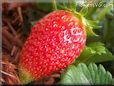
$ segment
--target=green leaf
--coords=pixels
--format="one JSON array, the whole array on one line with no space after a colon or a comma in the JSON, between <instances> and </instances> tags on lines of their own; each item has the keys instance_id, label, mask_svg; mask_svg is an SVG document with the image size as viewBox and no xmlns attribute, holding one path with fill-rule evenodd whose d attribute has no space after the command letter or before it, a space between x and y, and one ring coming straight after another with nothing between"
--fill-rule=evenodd
<instances>
[{"instance_id":1,"label":"green leaf","mask_svg":"<svg viewBox=\"0 0 114 86\"><path fill-rule=\"evenodd\" d=\"M90 7L92 6L88 7L88 11L85 16L87 18L91 19L92 15L95 13L98 8L96 7Z\"/></svg>"},{"instance_id":2,"label":"green leaf","mask_svg":"<svg viewBox=\"0 0 114 86\"><path fill-rule=\"evenodd\" d=\"M104 19L105 15L110 12L113 8L113 0L108 0L110 1L106 6L106 7L102 9L103 10L97 9L100 11L97 16L97 20L102 21L100 20Z\"/></svg>"},{"instance_id":3,"label":"green leaf","mask_svg":"<svg viewBox=\"0 0 114 86\"><path fill-rule=\"evenodd\" d=\"M89 63L94 62L99 63L97 62L102 62L114 60L114 57L110 51L104 47L104 44L100 42L94 42L92 43L87 46L86 46L84 50L78 58L78 59L75 60L74 64L77 64L81 62L84 62L88 64Z\"/></svg>"},{"instance_id":4,"label":"green leaf","mask_svg":"<svg viewBox=\"0 0 114 86\"><path fill-rule=\"evenodd\" d=\"M94 33L92 29L93 29L92 25L89 23L87 19L86 19L82 16L81 18L82 22L84 25L86 29L87 35L90 36L99 36L95 33Z\"/></svg>"},{"instance_id":5,"label":"green leaf","mask_svg":"<svg viewBox=\"0 0 114 86\"><path fill-rule=\"evenodd\" d=\"M75 60L75 63L78 64L80 62L85 62L90 58L96 53L92 48L86 46L84 50L78 58L78 59Z\"/></svg>"},{"instance_id":6,"label":"green leaf","mask_svg":"<svg viewBox=\"0 0 114 86\"><path fill-rule=\"evenodd\" d=\"M100 70L99 71L99 77L101 81L102 84L105 83L105 79L102 78L105 78L101 76L106 74L106 72L103 66L101 65L99 65Z\"/></svg>"},{"instance_id":7,"label":"green leaf","mask_svg":"<svg viewBox=\"0 0 114 86\"><path fill-rule=\"evenodd\" d=\"M68 0L68 6L71 10L76 11L76 5L75 0Z\"/></svg>"},{"instance_id":8,"label":"green leaf","mask_svg":"<svg viewBox=\"0 0 114 86\"><path fill-rule=\"evenodd\" d=\"M84 17L88 12L88 7L84 6L83 7L80 11L80 12Z\"/></svg>"},{"instance_id":9,"label":"green leaf","mask_svg":"<svg viewBox=\"0 0 114 86\"><path fill-rule=\"evenodd\" d=\"M91 75L92 81L94 84L96 80L95 80L97 76L97 71L98 69L96 65L94 64L90 64L88 67L89 70ZM95 75L96 73L96 77Z\"/></svg>"},{"instance_id":10,"label":"green leaf","mask_svg":"<svg viewBox=\"0 0 114 86\"><path fill-rule=\"evenodd\" d=\"M91 47L95 52L96 50L96 53L100 55L107 52L105 51L106 47L105 49L104 44L100 42L95 42L88 45L88 47Z\"/></svg>"},{"instance_id":11,"label":"green leaf","mask_svg":"<svg viewBox=\"0 0 114 86\"><path fill-rule=\"evenodd\" d=\"M86 76L90 84L92 84L92 79L90 73L90 72L85 64L80 64L77 66L82 73Z\"/></svg>"},{"instance_id":12,"label":"green leaf","mask_svg":"<svg viewBox=\"0 0 114 86\"><path fill-rule=\"evenodd\" d=\"M69 66L66 72L66 73L61 75L61 79L60 83L66 85L67 83L67 85L71 84L69 85L73 84L77 84L80 85L78 84L82 85L80 84L93 85L99 85L97 84L101 85L105 85L112 84L112 74L111 76L110 72L106 71L102 65L98 65L100 66L98 68L97 65L93 63L90 63L87 67L86 64L82 63L78 64L77 66L71 65Z\"/></svg>"},{"instance_id":13,"label":"green leaf","mask_svg":"<svg viewBox=\"0 0 114 86\"><path fill-rule=\"evenodd\" d=\"M96 0L92 1L90 0L86 0L85 6L86 5L88 7L88 11L85 16L87 18L91 19L94 14L96 11L96 10L100 8L99 5L101 5L102 7L103 2L107 2L103 0ZM91 6L91 4L93 5L95 6Z\"/></svg>"},{"instance_id":14,"label":"green leaf","mask_svg":"<svg viewBox=\"0 0 114 86\"><path fill-rule=\"evenodd\" d=\"M80 71L79 71L78 67L77 69L74 65L71 65L68 69L66 73L66 74L61 76L62 80L61 79L61 84L70 84L70 85L73 84L81 84L79 83L84 84L88 84L89 82L84 74ZM67 82L68 83L66 83L66 82Z\"/></svg>"},{"instance_id":15,"label":"green leaf","mask_svg":"<svg viewBox=\"0 0 114 86\"><path fill-rule=\"evenodd\" d=\"M89 23L93 28L94 29L102 28L103 27L98 25L99 23L100 22L96 20L96 21L91 20L87 20Z\"/></svg>"},{"instance_id":16,"label":"green leaf","mask_svg":"<svg viewBox=\"0 0 114 86\"><path fill-rule=\"evenodd\" d=\"M107 16L107 20L106 18L103 23L104 23L103 26L104 24L104 28L102 28L103 35L101 35L103 39L102 38L103 42L107 45L105 46L112 51L113 54L114 52L114 39L113 41L114 37L114 16L113 17L111 17ZM113 16L114 14L114 13L113 11Z\"/></svg>"}]
</instances>

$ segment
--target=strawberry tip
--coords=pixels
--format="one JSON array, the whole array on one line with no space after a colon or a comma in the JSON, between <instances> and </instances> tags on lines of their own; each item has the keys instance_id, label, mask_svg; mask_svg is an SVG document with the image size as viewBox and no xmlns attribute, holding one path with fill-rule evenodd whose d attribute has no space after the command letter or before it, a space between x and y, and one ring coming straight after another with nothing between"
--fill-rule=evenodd
<instances>
[{"instance_id":1,"label":"strawberry tip","mask_svg":"<svg viewBox=\"0 0 114 86\"><path fill-rule=\"evenodd\" d=\"M20 80L22 84L27 84L34 80L34 79L31 75L31 74L27 72L27 71L22 68L19 69L19 74Z\"/></svg>"}]
</instances>

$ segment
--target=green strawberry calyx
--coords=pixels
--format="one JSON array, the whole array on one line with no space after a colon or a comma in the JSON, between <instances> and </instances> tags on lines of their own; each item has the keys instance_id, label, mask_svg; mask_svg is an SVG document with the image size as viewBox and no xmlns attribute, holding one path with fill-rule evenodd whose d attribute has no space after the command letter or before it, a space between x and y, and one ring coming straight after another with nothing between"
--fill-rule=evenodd
<instances>
[{"instance_id":1,"label":"green strawberry calyx","mask_svg":"<svg viewBox=\"0 0 114 86\"><path fill-rule=\"evenodd\" d=\"M74 12L74 15L80 19L84 26L85 26L86 30L88 36L98 36L93 30L93 26L94 25L90 24L89 20L84 17L81 13L68 8L63 8L65 9L72 12L73 14ZM91 22L95 22L97 21L92 21L91 19ZM99 23L98 21L97 23Z\"/></svg>"}]
</instances>

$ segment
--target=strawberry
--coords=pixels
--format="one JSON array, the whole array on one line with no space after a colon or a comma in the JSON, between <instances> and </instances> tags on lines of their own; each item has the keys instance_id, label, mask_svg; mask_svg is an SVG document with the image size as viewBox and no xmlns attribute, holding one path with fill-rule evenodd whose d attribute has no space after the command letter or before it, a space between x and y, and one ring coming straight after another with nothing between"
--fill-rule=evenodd
<instances>
[{"instance_id":1,"label":"strawberry","mask_svg":"<svg viewBox=\"0 0 114 86\"><path fill-rule=\"evenodd\" d=\"M19 65L21 69L20 76L26 78L26 80L28 76L28 79L40 79L51 74L51 73L56 72L66 67L72 63L80 54L84 48L86 40L86 31L84 26L80 20L72 12L64 10L58 10L53 12L52 12L47 15L38 22L32 29L30 34L25 43L20 56L20 60ZM27 82L28 81L23 79L23 82Z\"/></svg>"}]
</instances>

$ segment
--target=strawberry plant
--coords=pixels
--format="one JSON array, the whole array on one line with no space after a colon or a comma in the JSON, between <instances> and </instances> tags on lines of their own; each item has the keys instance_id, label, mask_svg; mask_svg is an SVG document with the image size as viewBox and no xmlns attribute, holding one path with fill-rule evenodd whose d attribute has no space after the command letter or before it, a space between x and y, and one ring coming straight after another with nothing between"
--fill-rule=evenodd
<instances>
[{"instance_id":1,"label":"strawberry plant","mask_svg":"<svg viewBox=\"0 0 114 86\"><path fill-rule=\"evenodd\" d=\"M75 67L74 65L69 66L69 68L67 70L66 74L61 76L62 77L61 82L63 84L71 84L69 85L74 84L78 84L93 85L103 85L112 83L112 77L110 73L111 72L106 71L102 65L99 65L99 67L96 67L98 66L93 63L90 63L88 66L88 67L83 63L81 63L77 65L79 66Z\"/></svg>"},{"instance_id":2,"label":"strawberry plant","mask_svg":"<svg viewBox=\"0 0 114 86\"><path fill-rule=\"evenodd\" d=\"M74 85L72 84L79 85L112 85L114 82L113 76L114 78L113 72L114 68L113 64L114 60L114 53L113 38L114 40L113 32L114 24L113 26L114 20L113 22L114 18L113 0L108 1L98 0L93 1L87 0L77 1L79 0L49 0L49 2L43 2L39 0L39 2L35 3L33 3L32 8L28 6L24 12L23 10L23 16L25 11L25 13L27 13L23 18L23 23L17 28L21 28L21 30L17 30L18 33L20 31L24 44L20 45L21 42L19 40L17 45L21 46L20 52L19 52L18 56L16 55L15 57L18 57L17 66L18 68L17 73L21 84L34 84L34 80L35 81L39 84L40 83L45 83L47 78L48 79L52 79L51 82L53 79L53 75L56 74L60 75L59 80L52 83L53 84ZM4 36L4 33L6 38L6 32L4 28L3 33ZM2 12L5 14L3 18L7 16L9 14ZM15 32L10 25L12 32L16 33ZM2 21L5 21L4 26L7 22L8 21L4 20ZM20 14L20 7L19 9L19 16ZM15 24L14 27L18 27ZM21 17L20 16L22 22L22 15ZM11 47L9 50L10 51Z\"/></svg>"}]
</instances>

